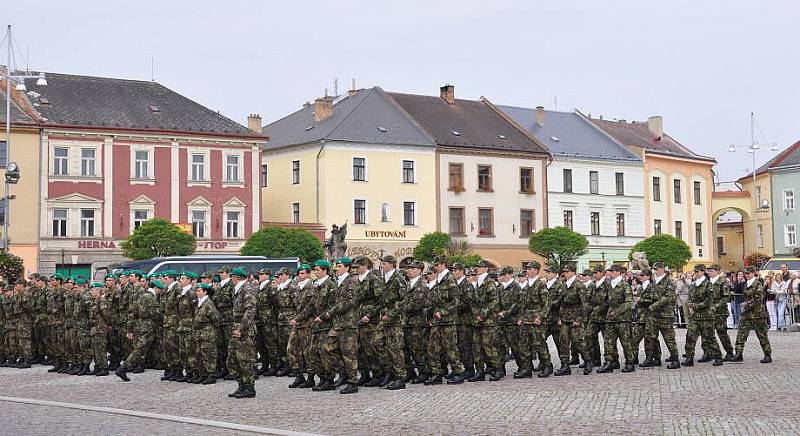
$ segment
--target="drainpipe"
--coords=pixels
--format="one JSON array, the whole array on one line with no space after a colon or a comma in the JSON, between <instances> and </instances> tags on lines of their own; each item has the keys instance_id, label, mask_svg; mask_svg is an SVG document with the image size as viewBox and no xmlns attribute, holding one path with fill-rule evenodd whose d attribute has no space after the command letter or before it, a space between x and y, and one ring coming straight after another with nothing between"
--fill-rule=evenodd
<instances>
[{"instance_id":1,"label":"drainpipe","mask_svg":"<svg viewBox=\"0 0 800 436\"><path fill-rule=\"evenodd\" d=\"M316 223L320 223L320 173L319 165L320 157L323 152L325 148L325 142L322 140L321 145L316 157L316 168L315 166L316 178Z\"/></svg>"}]
</instances>

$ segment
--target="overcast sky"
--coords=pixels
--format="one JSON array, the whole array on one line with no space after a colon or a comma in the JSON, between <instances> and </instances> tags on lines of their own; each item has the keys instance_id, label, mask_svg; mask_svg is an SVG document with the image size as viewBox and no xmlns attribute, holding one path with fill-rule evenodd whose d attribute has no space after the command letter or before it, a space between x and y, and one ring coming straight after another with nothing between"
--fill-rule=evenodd
<instances>
[{"instance_id":1,"label":"overcast sky","mask_svg":"<svg viewBox=\"0 0 800 436\"><path fill-rule=\"evenodd\" d=\"M184 1L170 0L36 1L5 2L1 15L12 28L23 55L29 51L30 69L68 73L149 80L154 59L155 80L245 125L247 113L260 113L266 123L281 117L332 88L337 77L341 93L354 77L358 88L378 85L387 90L434 95L444 82L453 83L457 98L486 97L496 103L553 109L557 97L558 108L638 121L656 113L664 116L665 131L696 152L716 157L721 181L739 178L753 165L745 146L736 153L727 153L728 144L750 145L749 114L755 112L759 127L755 136L762 144L776 142L782 150L800 138L800 112L798 84L800 32L796 29L800 10L799 1L684 0L676 1L409 1ZM759 164L775 155L766 146L757 155Z\"/></svg>"}]
</instances>

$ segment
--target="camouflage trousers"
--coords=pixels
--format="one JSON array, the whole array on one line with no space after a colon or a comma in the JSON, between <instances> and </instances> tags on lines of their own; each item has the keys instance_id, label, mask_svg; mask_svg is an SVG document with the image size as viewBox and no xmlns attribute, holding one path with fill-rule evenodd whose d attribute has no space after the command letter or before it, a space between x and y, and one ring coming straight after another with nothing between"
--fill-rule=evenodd
<instances>
[{"instance_id":1,"label":"camouflage trousers","mask_svg":"<svg viewBox=\"0 0 800 436\"><path fill-rule=\"evenodd\" d=\"M216 330L214 327L208 327L203 329L195 331L196 361L196 371L202 376L206 377L217 371Z\"/></svg>"},{"instance_id":2,"label":"camouflage trousers","mask_svg":"<svg viewBox=\"0 0 800 436\"><path fill-rule=\"evenodd\" d=\"M74 333L75 331L72 326L66 326L64 329L62 339L63 337L64 353L64 361L72 364L76 363L76 358L75 343L76 341Z\"/></svg>"},{"instance_id":3,"label":"camouflage trousers","mask_svg":"<svg viewBox=\"0 0 800 436\"><path fill-rule=\"evenodd\" d=\"M472 352L472 358L475 364L476 370L483 370L484 366L490 370L499 367L498 349L495 345L496 327L492 325L488 326L484 325L473 325Z\"/></svg>"},{"instance_id":4,"label":"camouflage trousers","mask_svg":"<svg viewBox=\"0 0 800 436\"><path fill-rule=\"evenodd\" d=\"M29 360L33 357L33 327L31 323L27 322L20 322L17 326L16 338L18 355L20 359Z\"/></svg>"},{"instance_id":5,"label":"camouflage trousers","mask_svg":"<svg viewBox=\"0 0 800 436\"><path fill-rule=\"evenodd\" d=\"M257 324L257 329L255 341L261 365L265 368L270 365L276 365L279 359L277 333L276 329L277 325L270 323Z\"/></svg>"},{"instance_id":6,"label":"camouflage trousers","mask_svg":"<svg viewBox=\"0 0 800 436\"><path fill-rule=\"evenodd\" d=\"M428 362L427 350L427 346L429 331L427 327L419 326L407 326L405 330L404 338L408 352L407 355L407 367L409 363L421 373L426 374L430 374L430 366Z\"/></svg>"},{"instance_id":7,"label":"camouflage trousers","mask_svg":"<svg viewBox=\"0 0 800 436\"><path fill-rule=\"evenodd\" d=\"M291 331L289 335L287 347L287 355L289 367L293 374L300 374L304 365L307 369L309 374L313 376L314 372L310 367L307 361L306 356L310 354L311 336L310 327L294 327Z\"/></svg>"},{"instance_id":8,"label":"camouflage trousers","mask_svg":"<svg viewBox=\"0 0 800 436\"><path fill-rule=\"evenodd\" d=\"M313 373L322 377L333 377L335 371L341 365L335 364L333 365L334 371L330 373L327 372L326 363L323 347L328 332L324 330L310 331L310 338L309 351L306 360L308 367L309 374Z\"/></svg>"},{"instance_id":9,"label":"camouflage trousers","mask_svg":"<svg viewBox=\"0 0 800 436\"><path fill-rule=\"evenodd\" d=\"M51 323L48 327L48 349L47 354L51 359L59 361L63 360L63 324L55 323Z\"/></svg>"},{"instance_id":10,"label":"camouflage trousers","mask_svg":"<svg viewBox=\"0 0 800 436\"><path fill-rule=\"evenodd\" d=\"M32 352L34 357L43 357L47 355L48 327L46 321L35 321L33 326L32 347Z\"/></svg>"},{"instance_id":11,"label":"camouflage trousers","mask_svg":"<svg viewBox=\"0 0 800 436\"><path fill-rule=\"evenodd\" d=\"M182 326L178 328L177 333L179 337L178 351L180 358L180 366L187 371L194 371L198 370L197 353L197 347L195 335L191 327Z\"/></svg>"},{"instance_id":12,"label":"camouflage trousers","mask_svg":"<svg viewBox=\"0 0 800 436\"><path fill-rule=\"evenodd\" d=\"M751 330L754 330L761 346L764 355L771 356L771 346L768 337L767 325L765 319L742 318L738 326L738 331L735 346L735 351L738 353L743 352L745 344Z\"/></svg>"},{"instance_id":13,"label":"camouflage trousers","mask_svg":"<svg viewBox=\"0 0 800 436\"><path fill-rule=\"evenodd\" d=\"M277 343L278 361L286 365L288 364L288 355L287 357L288 341L289 335L291 331L291 327L292 326L288 325L279 324L274 326L276 330L277 336Z\"/></svg>"},{"instance_id":14,"label":"camouflage trousers","mask_svg":"<svg viewBox=\"0 0 800 436\"><path fill-rule=\"evenodd\" d=\"M552 336L554 342L556 346L559 357L561 360L561 356L568 355L570 349L562 350L561 346L561 342L559 339L560 331L560 327L557 322L547 323L546 324L545 342L548 337ZM569 359L561 361L562 365L566 364Z\"/></svg>"},{"instance_id":15,"label":"camouflage trousers","mask_svg":"<svg viewBox=\"0 0 800 436\"><path fill-rule=\"evenodd\" d=\"M383 376L383 371L382 363L383 363L381 350L382 346L381 340L383 339L382 332L373 321L368 324L363 324L358 326L358 361L359 369L363 372L372 371L373 376Z\"/></svg>"},{"instance_id":16,"label":"camouflage trousers","mask_svg":"<svg viewBox=\"0 0 800 436\"><path fill-rule=\"evenodd\" d=\"M340 373L348 383L356 383L358 375L358 355L359 349L358 334L355 329L335 330L331 329L325 338L323 346L323 356L326 375L331 376L336 373L336 367L341 361L342 365Z\"/></svg>"},{"instance_id":17,"label":"camouflage trousers","mask_svg":"<svg viewBox=\"0 0 800 436\"><path fill-rule=\"evenodd\" d=\"M230 375L234 377L241 386L246 386L253 387L255 380L255 374L256 352L254 339L254 335L243 335L239 338L231 337L229 343L229 347L227 353L227 368Z\"/></svg>"},{"instance_id":18,"label":"camouflage trousers","mask_svg":"<svg viewBox=\"0 0 800 436\"><path fill-rule=\"evenodd\" d=\"M17 340L17 332L15 326L8 326L5 331L6 359L10 361L16 361L19 357L18 345Z\"/></svg>"},{"instance_id":19,"label":"camouflage trousers","mask_svg":"<svg viewBox=\"0 0 800 436\"><path fill-rule=\"evenodd\" d=\"M124 356L123 345L120 338L120 334L117 326L115 324L108 332L108 348L110 356L109 358L111 362L117 365L123 360Z\"/></svg>"},{"instance_id":20,"label":"camouflage trousers","mask_svg":"<svg viewBox=\"0 0 800 436\"><path fill-rule=\"evenodd\" d=\"M647 329L647 324L651 322L652 317L648 317L646 322L634 322L632 326L632 342L635 352L638 358L639 345L644 341L645 357L651 357L657 360L661 360L661 349L660 344L657 339L655 341L646 335Z\"/></svg>"},{"instance_id":21,"label":"camouflage trousers","mask_svg":"<svg viewBox=\"0 0 800 436\"><path fill-rule=\"evenodd\" d=\"M520 326L515 323L513 324L500 324L495 327L495 345L498 350L498 358L502 360L505 356L507 350L511 349L513 357L517 365L521 367L522 355L520 348ZM502 364L505 362L499 362Z\"/></svg>"},{"instance_id":22,"label":"camouflage trousers","mask_svg":"<svg viewBox=\"0 0 800 436\"><path fill-rule=\"evenodd\" d=\"M385 371L395 378L400 380L405 379L407 375L404 348L405 343L404 338L404 331L402 326L398 325L389 325L383 327L383 333L385 352L383 353L386 357L385 366Z\"/></svg>"},{"instance_id":23,"label":"camouflage trousers","mask_svg":"<svg viewBox=\"0 0 800 436\"><path fill-rule=\"evenodd\" d=\"M561 322L558 338L560 345L558 348L560 352L559 358L563 364L570 360L570 353L573 348L577 349L578 353L583 360L585 362L591 359L591 357L584 346L583 339L583 323L576 326L571 322Z\"/></svg>"},{"instance_id":24,"label":"camouflage trousers","mask_svg":"<svg viewBox=\"0 0 800 436\"><path fill-rule=\"evenodd\" d=\"M79 355L79 363L90 364L94 356L92 345L91 330L88 324L82 324L76 328L80 350Z\"/></svg>"},{"instance_id":25,"label":"camouflage trousers","mask_svg":"<svg viewBox=\"0 0 800 436\"><path fill-rule=\"evenodd\" d=\"M678 353L672 318L662 318L652 317L647 320L645 335L645 346L646 356L661 359L661 349L659 341L659 333L663 339L670 354L670 358L678 358ZM653 349L648 349L648 343L651 348Z\"/></svg>"},{"instance_id":26,"label":"camouflage trousers","mask_svg":"<svg viewBox=\"0 0 800 436\"><path fill-rule=\"evenodd\" d=\"M124 366L127 369L131 369L144 363L144 360L155 339L155 329L147 326L139 329L134 335L134 336L132 343L132 349L130 353L125 359Z\"/></svg>"},{"instance_id":27,"label":"camouflage trousers","mask_svg":"<svg viewBox=\"0 0 800 436\"><path fill-rule=\"evenodd\" d=\"M472 341L473 341L473 324L462 323L457 325L457 339L460 358L462 362L467 370L474 370L475 365L474 365Z\"/></svg>"},{"instance_id":28,"label":"camouflage trousers","mask_svg":"<svg viewBox=\"0 0 800 436\"><path fill-rule=\"evenodd\" d=\"M719 315L715 315L714 322L714 328L721 344L726 353L732 354L734 350L729 336L727 330L727 316Z\"/></svg>"},{"instance_id":29,"label":"camouflage trousers","mask_svg":"<svg viewBox=\"0 0 800 436\"><path fill-rule=\"evenodd\" d=\"M96 328L92 328L91 335L91 342L93 354L94 366L95 369L108 369L108 364L107 331Z\"/></svg>"},{"instance_id":30,"label":"camouflage trousers","mask_svg":"<svg viewBox=\"0 0 800 436\"><path fill-rule=\"evenodd\" d=\"M534 355L538 356L539 362L547 366L552 366L551 356L546 341L546 331L547 327L543 325L523 324L521 327L521 353L523 353L522 361L517 363L526 365L519 368L531 369Z\"/></svg>"},{"instance_id":31,"label":"camouflage trousers","mask_svg":"<svg viewBox=\"0 0 800 436\"><path fill-rule=\"evenodd\" d=\"M721 358L721 354L714 330L714 323L713 319L697 319L692 315L687 324L685 347L685 353L687 358L694 358L698 336L700 337L702 349L712 358Z\"/></svg>"},{"instance_id":32,"label":"camouflage trousers","mask_svg":"<svg viewBox=\"0 0 800 436\"><path fill-rule=\"evenodd\" d=\"M133 347L134 342L127 339L127 333L132 330L129 330L127 322L120 322L117 327L117 331L119 336L119 342L122 353L123 359L128 356L131 352Z\"/></svg>"},{"instance_id":33,"label":"camouflage trousers","mask_svg":"<svg viewBox=\"0 0 800 436\"><path fill-rule=\"evenodd\" d=\"M605 324L604 337L604 345L605 355L604 357L606 362L617 362L619 358L617 348L617 340L621 343L626 364L633 364L635 353L631 339L631 323L626 321L621 322L608 322Z\"/></svg>"},{"instance_id":34,"label":"camouflage trousers","mask_svg":"<svg viewBox=\"0 0 800 436\"><path fill-rule=\"evenodd\" d=\"M182 368L180 356L180 338L176 325L166 325L163 329L163 348L165 364L167 368L174 371L178 371Z\"/></svg>"},{"instance_id":35,"label":"camouflage trousers","mask_svg":"<svg viewBox=\"0 0 800 436\"><path fill-rule=\"evenodd\" d=\"M231 324L222 324L217 330L217 366L218 370L227 369L227 365L229 346L229 342L231 338Z\"/></svg>"},{"instance_id":36,"label":"camouflage trousers","mask_svg":"<svg viewBox=\"0 0 800 436\"><path fill-rule=\"evenodd\" d=\"M427 349L428 353L428 359L432 372L445 372L447 369L440 356L445 355L446 359L454 373L461 374L464 372L464 367L460 360L458 354L456 325L433 325L430 330ZM494 341L489 345L494 348Z\"/></svg>"},{"instance_id":37,"label":"camouflage trousers","mask_svg":"<svg viewBox=\"0 0 800 436\"><path fill-rule=\"evenodd\" d=\"M602 351L600 345L600 341L599 337L603 332L605 326L605 322L593 321L589 321L589 322L584 330L584 343L587 352L591 358L594 364L599 365L602 358Z\"/></svg>"}]
</instances>

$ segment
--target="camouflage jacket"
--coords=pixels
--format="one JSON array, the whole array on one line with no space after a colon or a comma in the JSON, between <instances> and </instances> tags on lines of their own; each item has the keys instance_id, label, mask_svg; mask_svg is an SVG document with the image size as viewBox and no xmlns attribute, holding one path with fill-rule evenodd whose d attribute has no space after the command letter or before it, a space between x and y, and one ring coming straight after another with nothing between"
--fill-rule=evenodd
<instances>
[{"instance_id":1,"label":"camouflage jacket","mask_svg":"<svg viewBox=\"0 0 800 436\"><path fill-rule=\"evenodd\" d=\"M133 294L134 286L127 282L125 285L121 287L120 292L119 319L118 317L119 323L124 325L128 320L129 312L135 309L135 301L133 301Z\"/></svg>"},{"instance_id":2,"label":"camouflage jacket","mask_svg":"<svg viewBox=\"0 0 800 436\"><path fill-rule=\"evenodd\" d=\"M560 313L563 295L563 284L560 279L556 279L553 285L548 290L548 298L549 310L546 322L548 324L556 324L560 318Z\"/></svg>"},{"instance_id":3,"label":"camouflage jacket","mask_svg":"<svg viewBox=\"0 0 800 436\"><path fill-rule=\"evenodd\" d=\"M231 312L232 314L232 330L239 330L243 338L247 336L251 337L255 336L256 329L255 322L255 316L257 309L256 288L250 283L246 282L240 286L238 293L234 287ZM224 324L224 315L222 318Z\"/></svg>"},{"instance_id":4,"label":"camouflage jacket","mask_svg":"<svg viewBox=\"0 0 800 436\"><path fill-rule=\"evenodd\" d=\"M216 328L221 321L221 317L210 297L208 297L195 309L193 317L194 332L198 341L216 343Z\"/></svg>"},{"instance_id":5,"label":"camouflage jacket","mask_svg":"<svg viewBox=\"0 0 800 436\"><path fill-rule=\"evenodd\" d=\"M178 297L181 291L181 287L177 281L174 282L161 293L161 298L164 314L164 320L163 327L170 329L177 329L180 323L180 318L178 312Z\"/></svg>"},{"instance_id":6,"label":"camouflage jacket","mask_svg":"<svg viewBox=\"0 0 800 436\"><path fill-rule=\"evenodd\" d=\"M730 287L727 279L724 276L720 275L715 283L710 283L714 300L712 311L715 317L721 317L725 318L729 317L728 304L730 300ZM708 282L712 282L710 278Z\"/></svg>"},{"instance_id":7,"label":"camouflage jacket","mask_svg":"<svg viewBox=\"0 0 800 436\"><path fill-rule=\"evenodd\" d=\"M520 285L513 278L511 282L508 286L504 287L502 283L498 283L498 313L503 312L503 317L498 316L497 320L498 324L505 325L509 325L516 324L518 315L520 308L519 304L521 289Z\"/></svg>"},{"instance_id":8,"label":"camouflage jacket","mask_svg":"<svg viewBox=\"0 0 800 436\"><path fill-rule=\"evenodd\" d=\"M289 325L289 320L294 319L296 315L296 298L299 293L297 286L295 282L284 282L276 288L275 296L277 304L278 313L277 314L277 323L284 326Z\"/></svg>"},{"instance_id":9,"label":"camouflage jacket","mask_svg":"<svg viewBox=\"0 0 800 436\"><path fill-rule=\"evenodd\" d=\"M667 319L674 320L674 308L677 298L675 286L671 278L666 274L657 284L654 276L648 288L652 293L647 293L648 300L652 300L648 307L649 312L655 317L661 319Z\"/></svg>"},{"instance_id":10,"label":"camouflage jacket","mask_svg":"<svg viewBox=\"0 0 800 436\"><path fill-rule=\"evenodd\" d=\"M474 301L475 288L473 286L465 276L461 281L461 283L456 282L459 288L459 304L457 309L458 317L458 324L461 325L465 324L470 325L474 324L474 317L472 312L472 308Z\"/></svg>"},{"instance_id":11,"label":"camouflage jacket","mask_svg":"<svg viewBox=\"0 0 800 436\"><path fill-rule=\"evenodd\" d=\"M90 328L90 311L92 303L92 298L89 290L88 289L83 292L74 296L73 319L74 326L82 330Z\"/></svg>"},{"instance_id":12,"label":"camouflage jacket","mask_svg":"<svg viewBox=\"0 0 800 436\"><path fill-rule=\"evenodd\" d=\"M585 306L586 290L585 285L574 276L571 286L567 286L566 282L563 282L562 299L560 310L560 318L562 322L576 322L581 323L585 322Z\"/></svg>"},{"instance_id":13,"label":"camouflage jacket","mask_svg":"<svg viewBox=\"0 0 800 436\"><path fill-rule=\"evenodd\" d=\"M31 303L34 320L35 325L47 325L48 318L47 303L48 288L41 288L31 287Z\"/></svg>"},{"instance_id":14,"label":"camouflage jacket","mask_svg":"<svg viewBox=\"0 0 800 436\"><path fill-rule=\"evenodd\" d=\"M479 286L478 285L472 294L472 315L470 320L472 325L479 326L494 326L497 321L497 315L499 311L498 290L499 287L498 283L487 276ZM479 315L484 321L478 320Z\"/></svg>"},{"instance_id":15,"label":"camouflage jacket","mask_svg":"<svg viewBox=\"0 0 800 436\"><path fill-rule=\"evenodd\" d=\"M50 325L57 326L63 326L64 320L64 293L63 288L59 287L49 289L47 296L47 303L48 321Z\"/></svg>"},{"instance_id":16,"label":"camouflage jacket","mask_svg":"<svg viewBox=\"0 0 800 436\"><path fill-rule=\"evenodd\" d=\"M765 295L764 285L759 278L756 278L751 285L745 287L741 305L742 319L764 319L767 315L765 305L764 303Z\"/></svg>"},{"instance_id":17,"label":"camouflage jacket","mask_svg":"<svg viewBox=\"0 0 800 436\"><path fill-rule=\"evenodd\" d=\"M437 320L434 315L430 320L433 325L451 325L455 324L457 317L457 310L459 303L459 289L449 270L444 277L436 282L436 284L430 290L430 303L432 315L439 311L441 318Z\"/></svg>"},{"instance_id":18,"label":"camouflage jacket","mask_svg":"<svg viewBox=\"0 0 800 436\"><path fill-rule=\"evenodd\" d=\"M695 279L689 286L689 297L688 304L691 310L691 317L695 320L713 320L713 306L715 302L715 297L708 278L704 278L701 284L697 285Z\"/></svg>"},{"instance_id":19,"label":"camouflage jacket","mask_svg":"<svg viewBox=\"0 0 800 436\"><path fill-rule=\"evenodd\" d=\"M224 286L221 286L214 292L213 301L222 318L221 325L230 325L233 321L232 307L233 301L233 283L231 278Z\"/></svg>"},{"instance_id":20,"label":"camouflage jacket","mask_svg":"<svg viewBox=\"0 0 800 436\"><path fill-rule=\"evenodd\" d=\"M273 289L270 282L268 281L265 283L259 283L257 293L257 298L258 310L256 316L256 325L273 324L277 322L276 314L274 310L273 301Z\"/></svg>"},{"instance_id":21,"label":"camouflage jacket","mask_svg":"<svg viewBox=\"0 0 800 436\"><path fill-rule=\"evenodd\" d=\"M598 286L597 281L591 282L587 288L587 307L588 319L593 322L605 322L607 316L608 306L608 294L609 280L605 277L602 282Z\"/></svg>"},{"instance_id":22,"label":"camouflage jacket","mask_svg":"<svg viewBox=\"0 0 800 436\"><path fill-rule=\"evenodd\" d=\"M362 281L358 276L353 277L357 283L358 315L359 320L366 315L369 319L369 323L375 325L379 322L380 315L383 310L383 281L377 277L372 272L368 272Z\"/></svg>"},{"instance_id":23,"label":"camouflage jacket","mask_svg":"<svg viewBox=\"0 0 800 436\"><path fill-rule=\"evenodd\" d=\"M194 287L190 287L184 294L182 287L178 286L176 299L177 307L177 311L176 315L179 322L177 328L179 332L186 333L191 332L194 324L194 315L197 304L197 298Z\"/></svg>"},{"instance_id":24,"label":"camouflage jacket","mask_svg":"<svg viewBox=\"0 0 800 436\"><path fill-rule=\"evenodd\" d=\"M147 331L156 331L157 327L161 321L162 316L161 307L157 300L156 295L149 291L145 291L134 300L129 308L129 319L128 317L129 332L139 333Z\"/></svg>"},{"instance_id":25,"label":"camouflage jacket","mask_svg":"<svg viewBox=\"0 0 800 436\"><path fill-rule=\"evenodd\" d=\"M405 317L405 298L408 294L407 287L407 283L398 270L395 270L387 282L384 277L382 296L382 307L380 325L390 325L395 326L402 325ZM382 320L383 316L387 316L390 320L386 321Z\"/></svg>"},{"instance_id":26,"label":"camouflage jacket","mask_svg":"<svg viewBox=\"0 0 800 436\"><path fill-rule=\"evenodd\" d=\"M33 313L31 301L31 296L25 289L23 291L14 295L13 300L13 314L14 318L17 323L27 323L32 325L33 321Z\"/></svg>"},{"instance_id":27,"label":"camouflage jacket","mask_svg":"<svg viewBox=\"0 0 800 436\"><path fill-rule=\"evenodd\" d=\"M412 280L409 281L408 293L405 300L405 325L409 327L426 327L428 324L429 290L423 277L418 277L412 286Z\"/></svg>"},{"instance_id":28,"label":"camouflage jacket","mask_svg":"<svg viewBox=\"0 0 800 436\"><path fill-rule=\"evenodd\" d=\"M632 309L633 299L631 287L623 278L615 286L609 284L610 288L608 295L608 310L606 322L630 322L632 319Z\"/></svg>"},{"instance_id":29,"label":"camouflage jacket","mask_svg":"<svg viewBox=\"0 0 800 436\"><path fill-rule=\"evenodd\" d=\"M326 276L322 282L316 279L314 285L315 285L313 305L313 313L308 315L310 317L314 315L322 317L321 315L332 308L335 303L335 294L336 282L330 277ZM331 327L330 320L319 318L323 321L320 323L313 323L313 331L317 332L324 331L328 331Z\"/></svg>"},{"instance_id":30,"label":"camouflage jacket","mask_svg":"<svg viewBox=\"0 0 800 436\"><path fill-rule=\"evenodd\" d=\"M105 295L101 295L96 298L92 298L89 312L91 328L90 333L92 335L104 335L108 333L110 327L111 312L109 303Z\"/></svg>"},{"instance_id":31,"label":"camouflage jacket","mask_svg":"<svg viewBox=\"0 0 800 436\"><path fill-rule=\"evenodd\" d=\"M315 280L310 280L301 290L300 288L296 300L296 313L294 318L297 322L296 327L303 328L311 326L314 319L318 316L318 312L316 310L315 302L319 286L317 285Z\"/></svg>"},{"instance_id":32,"label":"camouflage jacket","mask_svg":"<svg viewBox=\"0 0 800 436\"><path fill-rule=\"evenodd\" d=\"M357 309L358 303L359 284L358 277L349 274L332 292L332 306L319 317L324 321L330 321L332 330L337 331L357 328L359 322L359 318Z\"/></svg>"},{"instance_id":33,"label":"camouflage jacket","mask_svg":"<svg viewBox=\"0 0 800 436\"><path fill-rule=\"evenodd\" d=\"M524 325L533 325L537 318L543 325L548 317L549 309L549 304L548 291L545 283L541 278L537 277L533 282L527 280L524 286L521 288L519 304L519 315Z\"/></svg>"}]
</instances>

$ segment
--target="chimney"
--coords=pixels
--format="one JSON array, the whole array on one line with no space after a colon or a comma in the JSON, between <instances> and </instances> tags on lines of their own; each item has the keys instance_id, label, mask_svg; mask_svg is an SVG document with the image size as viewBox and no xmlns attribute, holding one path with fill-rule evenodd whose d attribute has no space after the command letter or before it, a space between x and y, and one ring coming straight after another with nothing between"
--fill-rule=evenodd
<instances>
[{"instance_id":1,"label":"chimney","mask_svg":"<svg viewBox=\"0 0 800 436\"><path fill-rule=\"evenodd\" d=\"M351 82L351 87L349 91L348 92L348 96L351 97L357 95L358 91L356 88L355 82L355 78L353 78Z\"/></svg>"},{"instance_id":2,"label":"chimney","mask_svg":"<svg viewBox=\"0 0 800 436\"><path fill-rule=\"evenodd\" d=\"M455 103L454 96L454 86L449 84L440 87L440 97L444 100L451 105Z\"/></svg>"},{"instance_id":3,"label":"chimney","mask_svg":"<svg viewBox=\"0 0 800 436\"><path fill-rule=\"evenodd\" d=\"M247 122L248 128L252 131L261 134L262 132L262 117L258 114L250 114L248 117Z\"/></svg>"},{"instance_id":4,"label":"chimney","mask_svg":"<svg viewBox=\"0 0 800 436\"><path fill-rule=\"evenodd\" d=\"M659 115L649 116L647 123L647 127L656 138L659 139L663 136L663 117Z\"/></svg>"},{"instance_id":5,"label":"chimney","mask_svg":"<svg viewBox=\"0 0 800 436\"><path fill-rule=\"evenodd\" d=\"M537 106L536 109L536 125L540 126L540 127L544 125L544 119L545 115L544 108L543 106Z\"/></svg>"},{"instance_id":6,"label":"chimney","mask_svg":"<svg viewBox=\"0 0 800 436\"><path fill-rule=\"evenodd\" d=\"M320 122L328 118L333 115L333 98L329 96L326 96L315 99L314 106L314 119L315 123Z\"/></svg>"}]
</instances>

